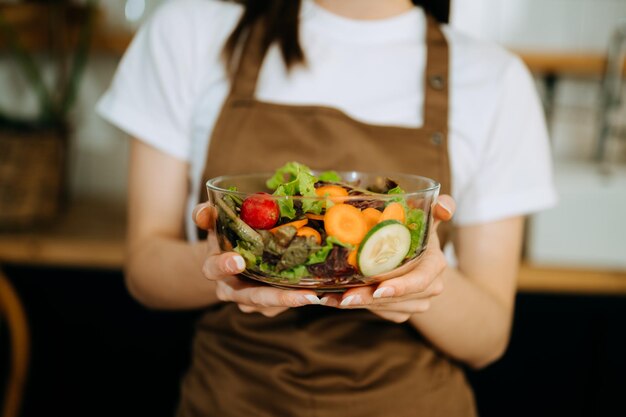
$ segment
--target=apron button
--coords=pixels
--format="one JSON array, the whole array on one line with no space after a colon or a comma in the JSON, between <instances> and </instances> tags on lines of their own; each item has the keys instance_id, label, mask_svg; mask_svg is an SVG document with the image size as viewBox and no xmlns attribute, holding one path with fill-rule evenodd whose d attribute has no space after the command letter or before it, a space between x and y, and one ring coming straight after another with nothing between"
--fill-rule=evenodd
<instances>
[{"instance_id":1,"label":"apron button","mask_svg":"<svg viewBox=\"0 0 626 417\"><path fill-rule=\"evenodd\" d=\"M440 132L436 132L431 135L431 143L437 146L442 144L444 137L444 135Z\"/></svg>"},{"instance_id":2,"label":"apron button","mask_svg":"<svg viewBox=\"0 0 626 417\"><path fill-rule=\"evenodd\" d=\"M436 90L443 90L445 85L444 78L439 75L429 76L429 83L432 88Z\"/></svg>"}]
</instances>

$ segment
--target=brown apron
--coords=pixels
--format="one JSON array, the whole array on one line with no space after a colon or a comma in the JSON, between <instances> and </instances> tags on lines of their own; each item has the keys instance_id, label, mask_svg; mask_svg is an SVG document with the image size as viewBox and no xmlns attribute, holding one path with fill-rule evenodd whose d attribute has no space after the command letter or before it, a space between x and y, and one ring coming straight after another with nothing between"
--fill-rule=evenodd
<instances>
[{"instance_id":1,"label":"brown apron","mask_svg":"<svg viewBox=\"0 0 626 417\"><path fill-rule=\"evenodd\" d=\"M178 416L183 417L317 416L322 417L440 416L451 417L476 415L473 396L460 368L428 344L418 332L408 324L399 325L382 319L366 310L343 310L320 306L295 307L274 318L242 313L234 303L222 303L208 310L198 322L191 367L184 379ZM428 18L426 79L423 128L411 128L379 126L358 122L336 109L318 106L294 106L260 102L253 97L264 54L260 46L263 24L256 24L246 42L233 84L211 138L204 175L204 180L218 175L248 172L271 172L288 161L298 161L316 169L379 171L415 173L437 179L442 185L442 193L450 193L450 173L447 146L448 102L448 49L446 41L435 20Z\"/></svg>"}]
</instances>

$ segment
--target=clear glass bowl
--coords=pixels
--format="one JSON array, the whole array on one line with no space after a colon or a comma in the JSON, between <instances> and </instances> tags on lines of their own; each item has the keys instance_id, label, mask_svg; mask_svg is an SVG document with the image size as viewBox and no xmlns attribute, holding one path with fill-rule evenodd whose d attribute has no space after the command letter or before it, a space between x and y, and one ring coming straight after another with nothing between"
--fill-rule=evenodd
<instances>
[{"instance_id":1,"label":"clear glass bowl","mask_svg":"<svg viewBox=\"0 0 626 417\"><path fill-rule=\"evenodd\" d=\"M411 269L425 249L432 226L432 210L440 189L439 183L426 177L397 173L368 173L351 171L338 173L342 181L331 184L344 188L345 193L338 195L331 189L319 190L323 183L315 183L317 197L272 195L265 182L274 174L268 173L223 176L211 179L206 184L210 201L218 213L214 226L221 250L240 252L248 264L242 275L281 288L304 288L319 291L342 291L352 287L370 285L402 274ZM386 194L391 187L396 193ZM289 218L281 215L290 212Z\"/></svg>"}]
</instances>

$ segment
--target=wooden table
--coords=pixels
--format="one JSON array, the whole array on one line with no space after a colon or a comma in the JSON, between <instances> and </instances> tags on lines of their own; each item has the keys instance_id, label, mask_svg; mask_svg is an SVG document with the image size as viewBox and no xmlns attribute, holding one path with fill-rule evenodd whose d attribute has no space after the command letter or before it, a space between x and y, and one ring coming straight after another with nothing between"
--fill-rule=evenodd
<instances>
[{"instance_id":1,"label":"wooden table","mask_svg":"<svg viewBox=\"0 0 626 417\"><path fill-rule=\"evenodd\" d=\"M46 230L26 233L0 233L0 262L35 265L93 268L122 269L124 255L125 215L122 205L111 205L92 200L79 200L70 205L67 214L60 219L58 223ZM524 263L519 274L519 290L525 292L565 293L582 294L617 294L626 295L626 271L620 272L539 267Z\"/></svg>"}]
</instances>

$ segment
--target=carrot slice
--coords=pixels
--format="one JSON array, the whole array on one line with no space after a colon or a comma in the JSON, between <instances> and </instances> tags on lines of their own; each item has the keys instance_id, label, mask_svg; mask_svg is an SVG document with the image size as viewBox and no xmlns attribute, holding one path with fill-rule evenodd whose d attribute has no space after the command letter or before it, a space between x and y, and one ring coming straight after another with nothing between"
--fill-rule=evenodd
<instances>
[{"instance_id":1,"label":"carrot slice","mask_svg":"<svg viewBox=\"0 0 626 417\"><path fill-rule=\"evenodd\" d=\"M392 202L386 206L380 217L379 222L387 220L397 220L403 223L405 222L405 213L404 208L401 203L396 202Z\"/></svg>"},{"instance_id":2,"label":"carrot slice","mask_svg":"<svg viewBox=\"0 0 626 417\"><path fill-rule=\"evenodd\" d=\"M279 229L283 227L291 226L297 228L295 229L299 229L304 226L308 223L308 219L300 219L277 226L271 229L268 230L271 232L275 232Z\"/></svg>"},{"instance_id":3,"label":"carrot slice","mask_svg":"<svg viewBox=\"0 0 626 417\"><path fill-rule=\"evenodd\" d=\"M296 235L297 236L310 237L314 237L317 244L321 244L321 236L319 232L311 227L306 226L297 230Z\"/></svg>"},{"instance_id":4,"label":"carrot slice","mask_svg":"<svg viewBox=\"0 0 626 417\"><path fill-rule=\"evenodd\" d=\"M329 197L331 201L335 203L339 203L345 200L342 198L348 196L348 191L344 188L340 186L334 185L325 185L315 189L316 194L320 197Z\"/></svg>"},{"instance_id":5,"label":"carrot slice","mask_svg":"<svg viewBox=\"0 0 626 417\"><path fill-rule=\"evenodd\" d=\"M364 217L359 209L351 205L345 204L337 204L327 210L324 219L325 230L329 236L333 236L343 242L356 245L363 239L368 230L367 223Z\"/></svg>"},{"instance_id":6,"label":"carrot slice","mask_svg":"<svg viewBox=\"0 0 626 417\"><path fill-rule=\"evenodd\" d=\"M324 215L311 213L306 213L305 215L308 219L312 220L316 220L323 221L324 219Z\"/></svg>"},{"instance_id":7,"label":"carrot slice","mask_svg":"<svg viewBox=\"0 0 626 417\"><path fill-rule=\"evenodd\" d=\"M347 263L358 269L357 259L358 247L357 247L349 253L347 260Z\"/></svg>"},{"instance_id":8,"label":"carrot slice","mask_svg":"<svg viewBox=\"0 0 626 417\"><path fill-rule=\"evenodd\" d=\"M363 210L362 214L365 218L368 225L368 229L372 228L374 225L378 223L382 214L382 212L376 209L370 207Z\"/></svg>"}]
</instances>

